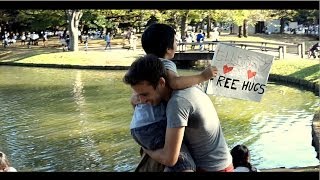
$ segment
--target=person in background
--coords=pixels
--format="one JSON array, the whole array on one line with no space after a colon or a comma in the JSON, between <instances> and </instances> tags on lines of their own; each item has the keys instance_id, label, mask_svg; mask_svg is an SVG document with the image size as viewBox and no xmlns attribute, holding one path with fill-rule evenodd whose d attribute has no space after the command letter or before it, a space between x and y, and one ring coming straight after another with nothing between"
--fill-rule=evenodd
<instances>
[{"instance_id":1,"label":"person in background","mask_svg":"<svg viewBox=\"0 0 320 180\"><path fill-rule=\"evenodd\" d=\"M205 48L204 47L202 43L203 42L205 37L203 32L204 31L200 30L196 37L197 44L198 42L200 44L199 47L201 51Z\"/></svg>"},{"instance_id":2,"label":"person in background","mask_svg":"<svg viewBox=\"0 0 320 180\"><path fill-rule=\"evenodd\" d=\"M13 167L10 166L10 163L8 159L4 153L0 151L0 172L17 172L17 170Z\"/></svg>"},{"instance_id":3,"label":"person in background","mask_svg":"<svg viewBox=\"0 0 320 180\"><path fill-rule=\"evenodd\" d=\"M86 33L84 41L85 47L85 51L89 50L88 49L88 45L89 35L87 34Z\"/></svg>"},{"instance_id":4,"label":"person in background","mask_svg":"<svg viewBox=\"0 0 320 180\"><path fill-rule=\"evenodd\" d=\"M317 58L318 53L320 49L320 46L318 41L317 43L312 46L309 50L308 54L308 58L310 58L312 55L313 58Z\"/></svg>"},{"instance_id":5,"label":"person in background","mask_svg":"<svg viewBox=\"0 0 320 180\"><path fill-rule=\"evenodd\" d=\"M214 37L212 37L213 41L219 41L219 36L218 27L215 27L213 30L212 36Z\"/></svg>"},{"instance_id":6,"label":"person in background","mask_svg":"<svg viewBox=\"0 0 320 180\"><path fill-rule=\"evenodd\" d=\"M236 145L231 151L232 159L233 157L234 172L259 172L259 170L252 166L252 165L250 162L250 153L248 148L244 145Z\"/></svg>"},{"instance_id":7,"label":"person in background","mask_svg":"<svg viewBox=\"0 0 320 180\"><path fill-rule=\"evenodd\" d=\"M105 37L106 45L105 50L109 47L111 50L111 41L110 32L108 32Z\"/></svg>"},{"instance_id":8,"label":"person in background","mask_svg":"<svg viewBox=\"0 0 320 180\"><path fill-rule=\"evenodd\" d=\"M42 32L43 34L42 33L43 46L46 47L47 46L48 36L48 32Z\"/></svg>"}]
</instances>

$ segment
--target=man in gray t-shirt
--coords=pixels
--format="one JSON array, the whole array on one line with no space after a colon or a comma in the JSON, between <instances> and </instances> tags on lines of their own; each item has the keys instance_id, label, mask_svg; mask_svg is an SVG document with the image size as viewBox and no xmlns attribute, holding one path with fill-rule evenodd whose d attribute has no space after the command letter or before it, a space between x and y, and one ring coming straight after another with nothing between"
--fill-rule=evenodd
<instances>
[{"instance_id":1,"label":"man in gray t-shirt","mask_svg":"<svg viewBox=\"0 0 320 180\"><path fill-rule=\"evenodd\" d=\"M177 162L183 139L192 156L197 167L197 171L222 171L229 172L233 171L232 158L224 137L216 111L209 97L197 87L193 87L182 90L173 91L167 84L167 78L165 69L161 61L156 57L151 55L147 55L139 58L133 63L124 77L124 83L131 85L132 89L136 92L142 102L156 105L163 101L167 101L166 116L167 114L167 127L164 148L153 151L144 149L144 151L157 161L167 166L173 166Z\"/></svg>"}]
</instances>

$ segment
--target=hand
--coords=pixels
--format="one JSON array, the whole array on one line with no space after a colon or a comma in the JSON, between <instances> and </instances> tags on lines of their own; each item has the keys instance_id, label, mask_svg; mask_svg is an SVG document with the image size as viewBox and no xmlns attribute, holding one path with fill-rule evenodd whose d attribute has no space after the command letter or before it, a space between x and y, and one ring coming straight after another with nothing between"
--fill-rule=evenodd
<instances>
[{"instance_id":1,"label":"hand","mask_svg":"<svg viewBox=\"0 0 320 180\"><path fill-rule=\"evenodd\" d=\"M134 106L140 103L141 103L141 101L138 95L134 93L133 93L131 97L131 104Z\"/></svg>"},{"instance_id":2,"label":"hand","mask_svg":"<svg viewBox=\"0 0 320 180\"><path fill-rule=\"evenodd\" d=\"M152 152L152 150L148 150L142 147L141 148L143 151L144 152L150 156L150 155Z\"/></svg>"},{"instance_id":3,"label":"hand","mask_svg":"<svg viewBox=\"0 0 320 180\"><path fill-rule=\"evenodd\" d=\"M208 80L217 76L218 70L215 66L211 66L207 67L204 71L201 72L202 77L206 80Z\"/></svg>"}]
</instances>

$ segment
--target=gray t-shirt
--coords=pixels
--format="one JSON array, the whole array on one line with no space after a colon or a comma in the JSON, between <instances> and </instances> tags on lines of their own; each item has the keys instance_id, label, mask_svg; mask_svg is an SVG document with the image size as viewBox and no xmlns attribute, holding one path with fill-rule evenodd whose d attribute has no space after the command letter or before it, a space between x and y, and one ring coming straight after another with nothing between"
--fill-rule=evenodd
<instances>
[{"instance_id":1,"label":"gray t-shirt","mask_svg":"<svg viewBox=\"0 0 320 180\"><path fill-rule=\"evenodd\" d=\"M162 62L165 68L165 69L170 70L174 72L178 75L176 64L170 60L165 59L163 58L159 58Z\"/></svg>"},{"instance_id":2,"label":"gray t-shirt","mask_svg":"<svg viewBox=\"0 0 320 180\"><path fill-rule=\"evenodd\" d=\"M189 150L193 157L197 167L209 171L216 171L224 169L232 163L232 157L223 134L218 116L210 98L198 88L192 87L182 90L178 90L173 92L166 109L167 119L167 127L170 128L185 126L184 139Z\"/></svg>"}]
</instances>

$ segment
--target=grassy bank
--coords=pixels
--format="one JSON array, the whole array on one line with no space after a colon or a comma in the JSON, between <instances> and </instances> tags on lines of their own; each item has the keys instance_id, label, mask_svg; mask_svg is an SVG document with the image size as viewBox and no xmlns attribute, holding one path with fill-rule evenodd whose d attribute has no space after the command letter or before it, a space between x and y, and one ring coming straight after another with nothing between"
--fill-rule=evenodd
<instances>
[{"instance_id":1,"label":"grassy bank","mask_svg":"<svg viewBox=\"0 0 320 180\"><path fill-rule=\"evenodd\" d=\"M319 86L319 80L320 74L319 67L319 60L298 59L290 59L286 60L275 60L271 68L271 74L293 77L300 79L303 79L308 81L317 83Z\"/></svg>"},{"instance_id":2,"label":"grassy bank","mask_svg":"<svg viewBox=\"0 0 320 180\"><path fill-rule=\"evenodd\" d=\"M103 66L130 66L134 59L139 56L144 54L142 51L136 52L124 50L114 50L111 52L100 52L96 51L88 52L83 51L75 52L60 52L45 54L36 55L28 57L19 60L15 60L9 59L1 61L3 62L15 62L24 63L47 64L57 64L80 65ZM320 71L319 70L319 60L303 59L285 59L283 60L275 60L272 66L271 70L271 74L281 75L286 76L302 79L319 84Z\"/></svg>"}]
</instances>

